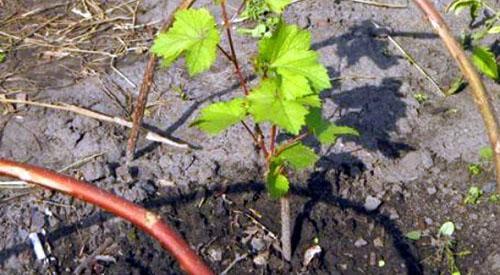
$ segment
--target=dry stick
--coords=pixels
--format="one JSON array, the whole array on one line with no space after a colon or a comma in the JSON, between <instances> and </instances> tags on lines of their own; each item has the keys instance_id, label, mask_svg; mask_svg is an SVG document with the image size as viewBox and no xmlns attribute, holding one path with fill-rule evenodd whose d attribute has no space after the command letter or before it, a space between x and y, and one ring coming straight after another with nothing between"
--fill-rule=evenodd
<instances>
[{"instance_id":1,"label":"dry stick","mask_svg":"<svg viewBox=\"0 0 500 275\"><path fill-rule=\"evenodd\" d=\"M131 222L150 235L159 241L162 246L173 256L176 258L183 270L190 274L214 274L211 270L195 252L184 239L162 220L160 216L124 199L97 187L82 181L50 171L50 170L3 159L0 158L0 174L17 178L21 180L33 183L46 188L62 192L79 199L97 206Z\"/></svg>"},{"instance_id":2,"label":"dry stick","mask_svg":"<svg viewBox=\"0 0 500 275\"><path fill-rule=\"evenodd\" d=\"M406 5L397 4L385 3L367 0L349 0L356 3L357 3L370 5L378 7L387 8L403 9L408 7L408 3L404 4Z\"/></svg>"},{"instance_id":3,"label":"dry stick","mask_svg":"<svg viewBox=\"0 0 500 275\"><path fill-rule=\"evenodd\" d=\"M494 158L496 169L496 191L500 194L500 141L499 134L500 128L497 116L495 116L494 109L479 75L470 62L459 44L453 36L449 28L442 17L432 4L427 0L412 0L418 5L439 35L450 53L456 61L465 77L468 81L471 87L472 95L482 117L492 147L494 152Z\"/></svg>"},{"instance_id":4,"label":"dry stick","mask_svg":"<svg viewBox=\"0 0 500 275\"><path fill-rule=\"evenodd\" d=\"M128 141L127 148L127 160L132 161L134 157L139 133L144 115L147 100L153 81L154 77L156 60L156 56L151 52L143 77L143 81L141 85L139 95L137 99L132 117L132 127ZM183 0L176 9L165 22L160 30L160 31L164 31L171 27L175 13L176 11L189 8L196 0Z\"/></svg>"},{"instance_id":5,"label":"dry stick","mask_svg":"<svg viewBox=\"0 0 500 275\"><path fill-rule=\"evenodd\" d=\"M131 122L119 117L113 117L100 113L86 109L73 105L65 104L57 105L45 103L30 101L22 100L6 99L0 97L0 103L6 103L23 104L47 108L51 109L67 111L88 117L98 120L117 124L128 128L132 128L132 122ZM162 143L179 148L185 149L189 149L190 147L188 144L176 142L151 131L146 131L146 139L152 141Z\"/></svg>"},{"instance_id":6,"label":"dry stick","mask_svg":"<svg viewBox=\"0 0 500 275\"><path fill-rule=\"evenodd\" d=\"M401 52L411 65L413 65L423 76L427 78L440 94L442 96L447 94L442 90L438 84L427 72L423 67L419 65L415 59L390 35L387 35L387 39ZM380 27L377 23L373 22L372 23L376 28L380 28Z\"/></svg>"},{"instance_id":7,"label":"dry stick","mask_svg":"<svg viewBox=\"0 0 500 275\"><path fill-rule=\"evenodd\" d=\"M282 254L286 261L290 262L292 254L291 241L291 231L290 224L291 226L290 213L290 203L288 198L289 197L285 196L280 199L281 211L280 210L281 219L281 232Z\"/></svg>"}]
</instances>

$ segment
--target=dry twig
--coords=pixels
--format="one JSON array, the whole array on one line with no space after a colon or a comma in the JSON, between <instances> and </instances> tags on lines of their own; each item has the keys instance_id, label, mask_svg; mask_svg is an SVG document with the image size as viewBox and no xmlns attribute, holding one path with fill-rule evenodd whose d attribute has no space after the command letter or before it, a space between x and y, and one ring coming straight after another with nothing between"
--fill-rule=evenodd
<instances>
[{"instance_id":1,"label":"dry twig","mask_svg":"<svg viewBox=\"0 0 500 275\"><path fill-rule=\"evenodd\" d=\"M130 134L127 145L127 160L130 161L134 158L136 147L137 142L139 134L139 130L141 126L144 114L146 104L150 89L153 83L156 61L156 56L152 53L151 53L144 73L142 85L141 84L139 95L137 99L132 117L132 125ZM176 9L165 22L163 26L160 31L164 31L168 29L172 25L175 12L178 10L185 9L189 8L196 0L183 0Z\"/></svg>"}]
</instances>

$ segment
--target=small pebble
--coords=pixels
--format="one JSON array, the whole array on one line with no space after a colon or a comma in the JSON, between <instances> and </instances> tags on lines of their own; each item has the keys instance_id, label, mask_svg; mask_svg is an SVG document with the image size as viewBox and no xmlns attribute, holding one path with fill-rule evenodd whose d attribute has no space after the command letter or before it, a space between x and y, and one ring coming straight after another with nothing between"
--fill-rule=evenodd
<instances>
[{"instance_id":1,"label":"small pebble","mask_svg":"<svg viewBox=\"0 0 500 275\"><path fill-rule=\"evenodd\" d=\"M359 239L355 241L354 246L358 248L361 247L362 247L368 244L367 241L366 241L363 239Z\"/></svg>"},{"instance_id":2,"label":"small pebble","mask_svg":"<svg viewBox=\"0 0 500 275\"><path fill-rule=\"evenodd\" d=\"M382 202L378 198L371 196L367 196L365 200L364 207L367 211L373 211L377 209L381 204Z\"/></svg>"},{"instance_id":3,"label":"small pebble","mask_svg":"<svg viewBox=\"0 0 500 275\"><path fill-rule=\"evenodd\" d=\"M210 248L208 251L208 254L211 260L215 262L218 262L222 260L222 251L219 249L214 248Z\"/></svg>"},{"instance_id":4,"label":"small pebble","mask_svg":"<svg viewBox=\"0 0 500 275\"><path fill-rule=\"evenodd\" d=\"M432 187L428 187L427 189L427 193L430 195L432 195L436 193L437 193L437 189L433 186Z\"/></svg>"},{"instance_id":5,"label":"small pebble","mask_svg":"<svg viewBox=\"0 0 500 275\"><path fill-rule=\"evenodd\" d=\"M257 252L262 251L265 247L266 245L264 241L260 238L252 238L251 242L252 250Z\"/></svg>"},{"instance_id":6,"label":"small pebble","mask_svg":"<svg viewBox=\"0 0 500 275\"><path fill-rule=\"evenodd\" d=\"M495 191L496 187L496 183L494 181L490 181L492 182L489 182L482 187L482 191L487 194L489 193L493 193Z\"/></svg>"}]
</instances>

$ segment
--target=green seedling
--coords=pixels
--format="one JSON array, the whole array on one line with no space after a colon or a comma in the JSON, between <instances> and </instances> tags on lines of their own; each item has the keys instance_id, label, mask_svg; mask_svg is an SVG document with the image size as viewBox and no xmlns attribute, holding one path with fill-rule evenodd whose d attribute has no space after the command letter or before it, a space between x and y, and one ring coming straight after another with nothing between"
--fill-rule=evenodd
<instances>
[{"instance_id":1,"label":"green seedling","mask_svg":"<svg viewBox=\"0 0 500 275\"><path fill-rule=\"evenodd\" d=\"M465 199L464 200L464 204L469 204L474 205L479 203L479 200L483 193L478 187L472 186L474 187L470 187L467 194Z\"/></svg>"},{"instance_id":2,"label":"green seedling","mask_svg":"<svg viewBox=\"0 0 500 275\"><path fill-rule=\"evenodd\" d=\"M422 235L422 232L419 230L413 230L415 231L411 231L405 234L405 237L411 240L416 241L420 240Z\"/></svg>"},{"instance_id":3,"label":"green seedling","mask_svg":"<svg viewBox=\"0 0 500 275\"><path fill-rule=\"evenodd\" d=\"M488 202L494 204L500 204L500 194L493 194L488 198Z\"/></svg>"},{"instance_id":4,"label":"green seedling","mask_svg":"<svg viewBox=\"0 0 500 275\"><path fill-rule=\"evenodd\" d=\"M468 171L471 176L477 176L481 174L483 170L479 164L470 164L468 167Z\"/></svg>"},{"instance_id":5,"label":"green seedling","mask_svg":"<svg viewBox=\"0 0 500 275\"><path fill-rule=\"evenodd\" d=\"M419 93L414 94L414 97L416 101L420 104L421 104L425 103L428 99L428 96L422 92L417 92Z\"/></svg>"},{"instance_id":6,"label":"green seedling","mask_svg":"<svg viewBox=\"0 0 500 275\"><path fill-rule=\"evenodd\" d=\"M190 9L176 12L172 28L166 32L160 33L153 43L152 51L163 59L163 65L168 66L184 55L189 75L194 76L207 71L216 60L218 48L234 66L237 77L244 92L243 96L235 97L230 100L212 103L201 110L198 116L191 124L209 135L218 135L233 125L241 124L249 134L249 140L259 147L265 162L265 180L268 193L273 198L284 198L289 190L288 171L293 170L300 170L312 167L319 158L313 150L301 142L304 137L310 134L323 144L334 144L340 135L360 135L354 128L335 125L322 117L322 101L319 96L320 92L331 87L330 79L326 67L320 63L320 55L311 48L311 34L295 25L287 24L280 15L289 0L266 0L264 1L249 1L250 4L263 3L266 9L279 19L270 34L258 39L258 51L254 60L255 73L259 78L257 85L250 87L242 75L237 57L225 8L225 1L220 1L225 24L225 29L231 49L230 53L223 50L219 43L221 39L213 16L205 9ZM250 12L247 4L247 17L258 21L261 15L259 10ZM292 136L289 140L276 144L279 131ZM264 135L262 127L269 127L269 135ZM250 120L254 122L254 131L247 124Z\"/></svg>"},{"instance_id":7,"label":"green seedling","mask_svg":"<svg viewBox=\"0 0 500 275\"><path fill-rule=\"evenodd\" d=\"M5 61L6 57L5 53L0 49L0 63L3 63Z\"/></svg>"},{"instance_id":8,"label":"green seedling","mask_svg":"<svg viewBox=\"0 0 500 275\"><path fill-rule=\"evenodd\" d=\"M464 81L463 77L461 77L454 80L449 88L446 92L446 95L450 96L458 93L463 90L466 86L466 82Z\"/></svg>"},{"instance_id":9,"label":"green seedling","mask_svg":"<svg viewBox=\"0 0 500 275\"><path fill-rule=\"evenodd\" d=\"M450 221L443 223L438 232L437 241L438 247L438 251L441 258L445 257L446 258L449 271L450 274L456 275L460 275L461 273L457 264L457 258L463 257L472 254L469 250L462 251L457 253L455 252L456 246L456 241L454 240L454 236L455 226L453 222Z\"/></svg>"},{"instance_id":10,"label":"green seedling","mask_svg":"<svg viewBox=\"0 0 500 275\"><path fill-rule=\"evenodd\" d=\"M492 161L493 159L493 149L489 146L485 147L484 147L479 150L479 155L481 160L484 161Z\"/></svg>"},{"instance_id":11,"label":"green seedling","mask_svg":"<svg viewBox=\"0 0 500 275\"><path fill-rule=\"evenodd\" d=\"M487 36L490 35L498 35L500 32L500 25L497 24L500 20L500 12L496 11L492 8L483 0L454 0L447 8L447 12L453 12L458 15L459 14L466 9L469 9L471 20L475 21L482 10L488 10L490 14L493 13L493 15L484 19L481 28L466 36L464 40L466 45L463 45L473 50L472 51L472 62L481 73L492 79L497 81L500 80L498 65L495 55L490 48L479 43Z\"/></svg>"}]
</instances>

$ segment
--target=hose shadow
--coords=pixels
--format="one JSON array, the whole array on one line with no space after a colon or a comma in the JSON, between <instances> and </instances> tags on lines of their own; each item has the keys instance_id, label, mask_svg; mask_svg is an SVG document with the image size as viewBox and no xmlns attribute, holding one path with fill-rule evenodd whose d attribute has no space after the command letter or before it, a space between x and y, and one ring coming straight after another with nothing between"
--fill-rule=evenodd
<instances>
[{"instance_id":1,"label":"hose shadow","mask_svg":"<svg viewBox=\"0 0 500 275\"><path fill-rule=\"evenodd\" d=\"M370 212L365 210L361 203L343 198L337 195L330 189L325 190L325 186L330 186L330 183L326 181L323 174L314 173L310 179L307 187L292 186L290 192L295 196L306 198L308 201L304 207L304 210L297 216L294 226L294 231L293 236L295 245L300 239L301 225L303 221L310 213L319 202L324 203L328 205L342 209L352 209L356 214L366 216L378 225L383 227L391 236L393 245L406 265L408 274L422 274L422 269L417 256L413 254L410 244L405 239L404 235L395 223L387 216L376 211ZM100 224L113 218L114 216L108 213L101 211L84 218L76 223L67 224L47 233L46 238L52 242L62 239L73 234L77 233L77 230L84 230L96 224ZM154 209L169 205L183 206L195 202L198 198L197 194L200 190L195 190L189 193L180 195L173 195L150 200L143 203L146 208ZM265 192L265 188L263 184L258 182L249 182L247 183L239 183L228 186L224 193L236 195L247 193L258 193ZM22 242L0 251L0 264L3 265L10 257L31 249L31 246L26 242ZM217 195L219 189L215 187L212 191L208 190L203 190L205 196L210 196Z\"/></svg>"}]
</instances>

